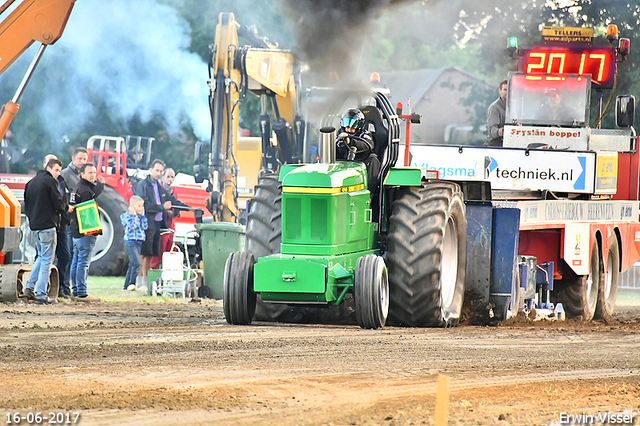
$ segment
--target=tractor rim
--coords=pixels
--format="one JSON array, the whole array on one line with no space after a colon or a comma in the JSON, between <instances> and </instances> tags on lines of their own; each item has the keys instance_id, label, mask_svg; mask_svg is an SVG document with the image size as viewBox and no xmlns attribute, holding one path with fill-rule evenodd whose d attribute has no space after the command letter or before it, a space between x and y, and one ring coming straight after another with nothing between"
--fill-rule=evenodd
<instances>
[{"instance_id":1,"label":"tractor rim","mask_svg":"<svg viewBox=\"0 0 640 426\"><path fill-rule=\"evenodd\" d=\"M98 207L102 226L102 235L98 235L96 241L92 254L91 258L92 262L101 259L108 252L113 243L114 237L114 226L110 218L102 208Z\"/></svg>"},{"instance_id":2,"label":"tractor rim","mask_svg":"<svg viewBox=\"0 0 640 426\"><path fill-rule=\"evenodd\" d=\"M390 301L389 296L389 291L388 278L386 268L383 262L380 262L381 289L380 290L380 300L382 311L383 317L386 318L388 314Z\"/></svg>"},{"instance_id":3,"label":"tractor rim","mask_svg":"<svg viewBox=\"0 0 640 426\"><path fill-rule=\"evenodd\" d=\"M442 304L444 309L448 309L451 305L454 298L457 281L458 257L458 239L454 219L450 217L444 230L440 280Z\"/></svg>"},{"instance_id":4,"label":"tractor rim","mask_svg":"<svg viewBox=\"0 0 640 426\"><path fill-rule=\"evenodd\" d=\"M589 309L595 307L598 295L597 293L598 291L597 287L594 284L594 278L599 272L599 260L596 256L592 254L591 266L591 270L587 277L586 282L586 292L587 302Z\"/></svg>"},{"instance_id":5,"label":"tractor rim","mask_svg":"<svg viewBox=\"0 0 640 426\"><path fill-rule=\"evenodd\" d=\"M613 260L613 256L610 249L608 256L608 260L607 265L603 279L604 291L604 296L606 300L610 297L612 286L612 277L613 273L612 268Z\"/></svg>"}]
</instances>

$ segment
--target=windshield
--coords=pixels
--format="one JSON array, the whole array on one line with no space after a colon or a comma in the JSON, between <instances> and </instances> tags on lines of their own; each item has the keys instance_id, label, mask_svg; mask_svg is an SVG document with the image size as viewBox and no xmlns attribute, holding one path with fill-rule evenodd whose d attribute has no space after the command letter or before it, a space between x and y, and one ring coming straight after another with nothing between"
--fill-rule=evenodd
<instances>
[{"instance_id":1,"label":"windshield","mask_svg":"<svg viewBox=\"0 0 640 426\"><path fill-rule=\"evenodd\" d=\"M527 75L523 73L510 73L506 113L506 124L571 126L575 127L588 125L591 80L590 76L570 75Z\"/></svg>"}]
</instances>

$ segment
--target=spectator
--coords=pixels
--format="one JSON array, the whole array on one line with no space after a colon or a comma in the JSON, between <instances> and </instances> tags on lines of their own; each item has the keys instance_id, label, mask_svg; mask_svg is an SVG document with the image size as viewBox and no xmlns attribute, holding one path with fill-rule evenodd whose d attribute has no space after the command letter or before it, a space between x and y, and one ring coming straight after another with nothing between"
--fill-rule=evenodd
<instances>
[{"instance_id":1,"label":"spectator","mask_svg":"<svg viewBox=\"0 0 640 426\"><path fill-rule=\"evenodd\" d=\"M178 200L174 195L174 191L172 185L175 179L175 171L171 168L166 168L163 173L160 183L167 193L167 197L173 207L178 206L186 208L191 207L186 204ZM160 266L163 253L171 250L173 244L174 232L168 232L164 233L161 233L161 239L160 252L159 256L154 256L151 261L150 269L158 269ZM172 208L166 211L165 228L175 231L174 219L180 216L180 212L178 209Z\"/></svg>"},{"instance_id":2,"label":"spectator","mask_svg":"<svg viewBox=\"0 0 640 426\"><path fill-rule=\"evenodd\" d=\"M144 154L140 149L135 149L127 154L126 163L127 168L132 169L140 169L144 168L143 157L144 159Z\"/></svg>"},{"instance_id":3,"label":"spectator","mask_svg":"<svg viewBox=\"0 0 640 426\"><path fill-rule=\"evenodd\" d=\"M77 215L72 215L71 226L73 241L73 246L74 250L70 273L73 289L74 300L85 302L100 302L99 298L92 296L88 294L86 282L91 259L91 254L98 235L102 234L101 230L91 234L82 234L80 233ZM104 184L96 181L97 170L93 163L86 163L79 168L80 175L80 179L72 197L72 202L76 205L90 200L94 200L104 190Z\"/></svg>"},{"instance_id":4,"label":"spectator","mask_svg":"<svg viewBox=\"0 0 640 426\"><path fill-rule=\"evenodd\" d=\"M62 174L57 177L58 185L58 189L62 196L66 210L61 213L59 224L57 228L56 259L56 266L58 270L59 284L59 289L58 298L63 298L67 299L71 297L70 281L69 277L70 257L70 240L68 237L67 229L70 223L73 208L69 208L70 200L70 191ZM43 168L45 168L49 160L58 158L54 155L50 154L44 157Z\"/></svg>"},{"instance_id":5,"label":"spectator","mask_svg":"<svg viewBox=\"0 0 640 426\"><path fill-rule=\"evenodd\" d=\"M508 82L509 81L505 80L499 84L499 98L492 103L487 110L487 136L485 142L485 146L503 146L503 142L504 128L506 116L506 105Z\"/></svg>"},{"instance_id":6,"label":"spectator","mask_svg":"<svg viewBox=\"0 0 640 426\"><path fill-rule=\"evenodd\" d=\"M43 170L38 171L35 177L29 181L25 187L25 213L29 219L30 229L36 233L36 249L37 255L29 278L22 293L27 299L32 300L39 304L50 304L55 303L57 299L48 297L47 286L56 248L57 235L56 230L60 220L60 213L65 210L63 197L58 188L57 178L62 168L62 163L57 159L50 159Z\"/></svg>"},{"instance_id":7,"label":"spectator","mask_svg":"<svg viewBox=\"0 0 640 426\"><path fill-rule=\"evenodd\" d=\"M145 239L145 231L148 226L148 221L144 214L144 200L140 197L135 195L130 198L129 210L121 215L121 219L125 232L124 238L126 251L129 258L129 262L124 284L124 290L132 291L136 289L136 281L141 267L140 256L142 244Z\"/></svg>"},{"instance_id":8,"label":"spectator","mask_svg":"<svg viewBox=\"0 0 640 426\"><path fill-rule=\"evenodd\" d=\"M161 228L166 227L165 210L171 209L171 202L168 198L167 193L159 182L162 177L165 166L164 162L156 159L151 164L147 177L136 185L134 189L134 194L140 196L144 201L144 205L145 215L148 220L148 226L145 235L145 240L141 248L141 266L139 278L137 282L137 288L141 290L146 291L148 284L148 274L151 264L151 260L153 256L159 256L160 252L160 232Z\"/></svg>"},{"instance_id":9,"label":"spectator","mask_svg":"<svg viewBox=\"0 0 640 426\"><path fill-rule=\"evenodd\" d=\"M80 180L79 173L80 168L88 161L88 152L86 148L82 147L78 147L73 150L71 161L66 168L62 170L61 174L65 180L68 186L71 190L75 190Z\"/></svg>"},{"instance_id":10,"label":"spectator","mask_svg":"<svg viewBox=\"0 0 640 426\"><path fill-rule=\"evenodd\" d=\"M88 160L88 152L86 148L82 147L76 147L72 153L71 161L66 168L62 170L61 174L65 181L70 193L74 192L80 179L79 176L79 170ZM70 271L73 255L73 237L71 231L71 227L67 225L66 232L66 240L68 244L69 257L66 270L64 274L66 281L64 288L70 289L71 285ZM69 216L69 223L71 219Z\"/></svg>"}]
</instances>

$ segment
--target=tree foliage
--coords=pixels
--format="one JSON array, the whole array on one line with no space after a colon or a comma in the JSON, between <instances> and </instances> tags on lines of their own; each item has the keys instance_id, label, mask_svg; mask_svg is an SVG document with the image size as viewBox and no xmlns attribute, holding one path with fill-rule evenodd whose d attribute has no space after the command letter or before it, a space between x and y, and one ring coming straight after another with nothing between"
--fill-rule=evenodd
<instances>
[{"instance_id":1,"label":"tree foliage","mask_svg":"<svg viewBox=\"0 0 640 426\"><path fill-rule=\"evenodd\" d=\"M615 0L538 0L514 2L510 0L427 0L423 1L388 1L376 2L380 7L363 22L349 19L340 22L357 22L359 26L341 41L356 59L353 74L365 75L372 71L406 70L455 66L484 80L492 89L488 92L485 85L474 87L466 105L476 118L476 127L484 121L484 111L488 102L496 96L495 88L508 72L516 69L516 62L504 53L508 36L517 36L521 45L534 45L540 42L541 25L593 26L601 36L609 23L617 24L621 35L631 40L632 52L625 62L619 64L618 80L614 91L605 91L603 99L625 93L640 97L640 82L635 79L640 63L640 54L634 54L635 46L640 45L640 7L637 3ZM36 169L45 154L53 152L66 161L73 147L83 144L91 134L137 134L156 137L158 156L170 160L178 171L190 172L193 147L196 140L190 121L185 117L179 130L169 131L163 111L147 116L134 114L126 118L99 93L88 88L83 95L91 110L86 119L71 126L62 133L53 132L36 107L47 103L52 87L65 85L73 62L61 65L49 64L44 60L31 81L21 101L21 108L12 125L13 133L12 148L15 172L27 172ZM285 48L293 49L299 64L303 57L298 50L295 28L301 23L282 2L267 2L251 0L157 0L175 9L190 31L190 50L208 63L211 45L215 40L215 30L220 12L232 12L240 24L256 27L258 33ZM10 100L31 57L23 57L0 77L0 101ZM250 94L240 107L241 125L257 136L259 108L258 99ZM327 32L341 34L333 21L319 22ZM65 107L56 112L62 117L68 113ZM205 82L208 77L204 68L200 77ZM113 87L112 91L126 91L124 87ZM329 3L337 7L343 3L335 1ZM319 49L323 41L320 37L316 42ZM611 117L603 123L611 127ZM206 90L202 90L202 97L207 98ZM49 49L61 49L58 44ZM100 67L96 66L95 72L100 74ZM592 105L593 116L597 107Z\"/></svg>"}]
</instances>

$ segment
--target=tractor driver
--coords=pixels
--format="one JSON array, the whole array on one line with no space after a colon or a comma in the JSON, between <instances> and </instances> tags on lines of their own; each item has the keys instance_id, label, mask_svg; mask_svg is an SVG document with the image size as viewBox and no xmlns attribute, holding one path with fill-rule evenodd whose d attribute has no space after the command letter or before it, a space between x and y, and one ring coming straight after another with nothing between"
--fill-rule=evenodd
<instances>
[{"instance_id":1,"label":"tractor driver","mask_svg":"<svg viewBox=\"0 0 640 426\"><path fill-rule=\"evenodd\" d=\"M380 169L380 162L377 156L374 152L374 142L370 133L365 127L365 115L358 109L352 108L345 111L341 119L341 126L336 139L337 151L336 159L345 159L351 161L357 161L365 164L368 177L368 188L372 195L375 191L377 186L377 180Z\"/></svg>"}]
</instances>

